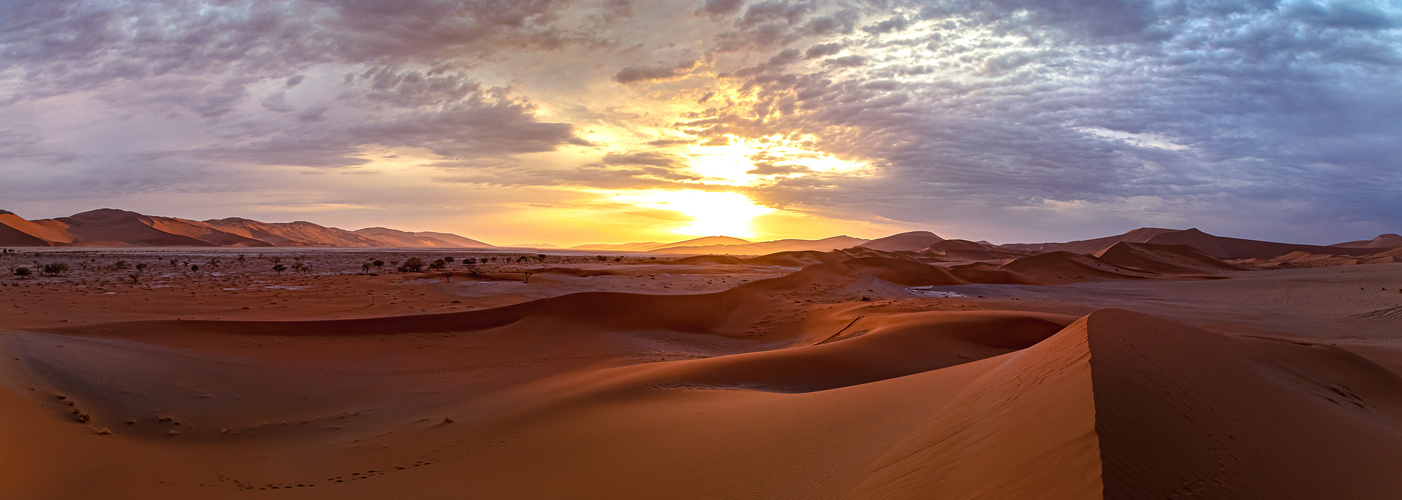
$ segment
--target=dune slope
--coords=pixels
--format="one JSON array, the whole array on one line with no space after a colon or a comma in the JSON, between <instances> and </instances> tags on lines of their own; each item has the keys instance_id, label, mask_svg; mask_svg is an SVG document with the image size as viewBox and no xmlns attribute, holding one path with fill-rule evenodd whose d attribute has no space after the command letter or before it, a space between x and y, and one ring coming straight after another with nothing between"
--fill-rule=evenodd
<instances>
[{"instance_id":1,"label":"dune slope","mask_svg":"<svg viewBox=\"0 0 1402 500\"><path fill-rule=\"evenodd\" d=\"M0 492L15 498L769 498L821 499L870 498L1389 498L1402 489L1402 378L1382 365L1341 348L1297 340L1213 332L1134 312L1110 309L1080 316L1008 310L946 311L883 305L850 297L873 288L961 282L958 273L908 260L872 257L813 265L791 274L702 295L579 293L472 312L325 321L143 321L0 333L0 446ZM1133 276L1089 256L1062 253L1021 260L1007 272L1039 280L1071 273ZM1194 256L1179 249L1138 246L1161 255Z\"/></svg>"},{"instance_id":2,"label":"dune slope","mask_svg":"<svg viewBox=\"0 0 1402 500\"><path fill-rule=\"evenodd\" d=\"M1396 464L1402 463L1402 379L1368 360L1335 347L1257 338L1227 337L1137 313L1109 310L1088 316L1091 373L1095 389L1096 431L1100 438L1106 498L1221 498L1226 499L1391 498L1402 492L1402 476L1396 475Z\"/></svg>"}]
</instances>

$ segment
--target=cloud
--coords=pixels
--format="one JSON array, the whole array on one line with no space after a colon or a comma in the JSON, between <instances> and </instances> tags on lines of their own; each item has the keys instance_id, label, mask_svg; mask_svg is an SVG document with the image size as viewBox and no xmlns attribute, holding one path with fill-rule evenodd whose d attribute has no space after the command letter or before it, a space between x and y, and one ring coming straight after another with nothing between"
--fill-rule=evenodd
<instances>
[{"instance_id":1,"label":"cloud","mask_svg":"<svg viewBox=\"0 0 1402 500\"><path fill-rule=\"evenodd\" d=\"M435 107L350 123L304 127L297 125L287 125L279 132L253 140L182 150L151 151L137 154L135 158L142 160L182 158L216 162L313 167L353 167L370 163L363 153L370 146L389 148L420 148L438 156L456 161L484 158L496 163L513 155L553 151L565 145L589 146L588 142L576 136L572 124L539 121L532 115L532 104L512 97L502 89L478 89L475 93L452 105ZM327 108L314 105L299 113L299 122L322 121Z\"/></svg>"},{"instance_id":2,"label":"cloud","mask_svg":"<svg viewBox=\"0 0 1402 500\"><path fill-rule=\"evenodd\" d=\"M897 15L875 24L864 27L861 30L869 34L878 35L901 31L909 27L910 21L902 15Z\"/></svg>"},{"instance_id":3,"label":"cloud","mask_svg":"<svg viewBox=\"0 0 1402 500\"><path fill-rule=\"evenodd\" d=\"M743 6L744 0L705 0L704 4L694 12L697 16L704 15L715 18L735 13Z\"/></svg>"},{"instance_id":4,"label":"cloud","mask_svg":"<svg viewBox=\"0 0 1402 500\"><path fill-rule=\"evenodd\" d=\"M686 61L670 66L628 66L623 68L612 77L613 81L623 84L627 84L646 81L670 80L683 77L692 69L696 67L697 62L693 61Z\"/></svg>"},{"instance_id":5,"label":"cloud","mask_svg":"<svg viewBox=\"0 0 1402 500\"><path fill-rule=\"evenodd\" d=\"M826 43L812 46L807 49L804 54L804 59L814 59L837 54L841 52L843 47L840 43Z\"/></svg>"},{"instance_id":6,"label":"cloud","mask_svg":"<svg viewBox=\"0 0 1402 500\"><path fill-rule=\"evenodd\" d=\"M848 56L829 58L824 61L824 64L832 66L843 67L858 67L866 64L866 58L858 55L852 55Z\"/></svg>"},{"instance_id":7,"label":"cloud","mask_svg":"<svg viewBox=\"0 0 1402 500\"><path fill-rule=\"evenodd\" d=\"M0 159L8 163L70 163L80 159L77 154L62 151L53 144L48 143L34 127L11 126L0 128Z\"/></svg>"},{"instance_id":8,"label":"cloud","mask_svg":"<svg viewBox=\"0 0 1402 500\"><path fill-rule=\"evenodd\" d=\"M1402 224L1402 173L1397 168L1402 110L1402 10L1389 1L911 0L711 0L566 2L562 0L361 0L109 2L76 0L0 3L0 165L18 181L0 192L8 200L20 187L74 181L72 192L170 194L200 180L176 172L259 172L289 166L329 175L384 160L430 166L394 175L512 186L693 186L676 146L755 144L780 140L871 166L859 171L800 171L780 160L755 159L751 174L766 177L745 189L766 204L877 217L940 229L944 225L1021 231L1093 226L1095 212L1115 221L1191 221L1195 217L1256 231L1213 212L1256 214L1257 226L1278 232L1388 230ZM259 189L252 175L239 185Z\"/></svg>"},{"instance_id":9,"label":"cloud","mask_svg":"<svg viewBox=\"0 0 1402 500\"><path fill-rule=\"evenodd\" d=\"M668 154L657 152L638 152L616 153L610 152L601 160L601 164L614 166L621 165L647 166L662 167L672 167L677 166L677 158Z\"/></svg>"},{"instance_id":10,"label":"cloud","mask_svg":"<svg viewBox=\"0 0 1402 500\"><path fill-rule=\"evenodd\" d=\"M794 165L776 164L769 162L756 162L753 168L745 173L755 175L784 175L798 173L807 173L812 171L810 168L799 165Z\"/></svg>"}]
</instances>

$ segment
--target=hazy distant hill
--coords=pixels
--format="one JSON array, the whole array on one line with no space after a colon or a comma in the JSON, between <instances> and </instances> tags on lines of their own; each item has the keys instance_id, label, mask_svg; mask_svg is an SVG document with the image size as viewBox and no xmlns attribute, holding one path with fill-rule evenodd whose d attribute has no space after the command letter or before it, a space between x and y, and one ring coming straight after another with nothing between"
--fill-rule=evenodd
<instances>
[{"instance_id":1,"label":"hazy distant hill","mask_svg":"<svg viewBox=\"0 0 1402 500\"><path fill-rule=\"evenodd\" d=\"M218 229L271 243L276 246L317 246L340 247L359 247L378 246L375 240L337 228L330 228L303 221L287 223L268 223L240 218L221 219L204 221Z\"/></svg>"},{"instance_id":2,"label":"hazy distant hill","mask_svg":"<svg viewBox=\"0 0 1402 500\"><path fill-rule=\"evenodd\" d=\"M1150 239L1147 243L1163 245L1186 245L1215 258L1227 259L1268 258L1299 252L1314 254L1345 255L1357 256L1377 253L1375 248L1354 248L1278 243L1217 236L1209 234L1194 228L1186 230L1160 234Z\"/></svg>"},{"instance_id":3,"label":"hazy distant hill","mask_svg":"<svg viewBox=\"0 0 1402 500\"><path fill-rule=\"evenodd\" d=\"M419 233L403 231L380 227L355 230L353 233L384 243L384 246L403 247L431 247L462 248L466 247L483 248L489 248L493 246L482 242L447 233ZM436 234L445 238L439 238L428 236L430 234Z\"/></svg>"},{"instance_id":4,"label":"hazy distant hill","mask_svg":"<svg viewBox=\"0 0 1402 500\"><path fill-rule=\"evenodd\" d=\"M1045 252L1064 251L1081 254L1097 254L1121 242L1138 243L1144 243L1161 234L1179 231L1174 229L1156 228L1140 228L1118 235L1086 240L1082 240L1059 243L1007 244L998 246L1008 249L1041 253Z\"/></svg>"},{"instance_id":5,"label":"hazy distant hill","mask_svg":"<svg viewBox=\"0 0 1402 500\"><path fill-rule=\"evenodd\" d=\"M413 233L384 228L369 228L356 231L349 231L302 221L287 223L268 223L240 218L232 218L198 221L168 217L152 216L116 209L100 209L54 219L26 220L10 212L0 211L0 246L93 246L138 247L182 246L203 247L416 247L491 248L489 244L449 233Z\"/></svg>"},{"instance_id":6,"label":"hazy distant hill","mask_svg":"<svg viewBox=\"0 0 1402 500\"><path fill-rule=\"evenodd\" d=\"M1100 254L1120 243L1146 243L1156 245L1179 245L1189 247L1212 258L1224 259L1270 258L1297 252L1316 254L1354 256L1368 255L1377 252L1377 248L1354 248L1342 246L1324 246L1282 243L1216 236L1194 228L1183 230L1156 228L1141 228L1119 235L1101 238L1060 243L1008 244L998 246L1006 249L1044 253L1062 251L1077 254Z\"/></svg>"},{"instance_id":7,"label":"hazy distant hill","mask_svg":"<svg viewBox=\"0 0 1402 500\"><path fill-rule=\"evenodd\" d=\"M929 231L912 231L893 235L868 241L859 245L866 248L887 251L921 251L945 239Z\"/></svg>"},{"instance_id":8,"label":"hazy distant hill","mask_svg":"<svg viewBox=\"0 0 1402 500\"><path fill-rule=\"evenodd\" d=\"M762 255L779 252L802 251L812 250L817 251L826 251L849 248L867 242L867 240L845 236L837 236L816 240L788 239L764 242L737 244L705 245L692 245L670 246L653 250L650 252L676 254L719 254L742 255Z\"/></svg>"},{"instance_id":9,"label":"hazy distant hill","mask_svg":"<svg viewBox=\"0 0 1402 500\"><path fill-rule=\"evenodd\" d=\"M1329 246L1336 247L1361 248L1393 248L1402 247L1402 235L1391 233L1380 235L1370 240L1355 241L1335 244Z\"/></svg>"},{"instance_id":10,"label":"hazy distant hill","mask_svg":"<svg viewBox=\"0 0 1402 500\"><path fill-rule=\"evenodd\" d=\"M648 242L641 242L617 244L590 244L575 246L570 249L581 250L613 251L622 252L647 252L672 247L712 246L723 245L740 245L751 243L742 239L725 236L709 236L668 243Z\"/></svg>"}]
</instances>

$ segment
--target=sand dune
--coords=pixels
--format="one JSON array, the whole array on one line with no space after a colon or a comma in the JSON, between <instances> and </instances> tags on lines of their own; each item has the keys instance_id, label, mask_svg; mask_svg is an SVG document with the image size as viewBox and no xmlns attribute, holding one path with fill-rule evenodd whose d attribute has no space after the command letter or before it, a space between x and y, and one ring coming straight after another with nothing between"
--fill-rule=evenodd
<instances>
[{"instance_id":1,"label":"sand dune","mask_svg":"<svg viewBox=\"0 0 1402 500\"><path fill-rule=\"evenodd\" d=\"M1000 246L1006 249L1041 253L1060 251L1083 254L1095 254L1101 252L1117 243L1123 242L1138 243L1144 243L1155 237L1166 233L1177 232L1177 230L1160 228L1140 228L1118 235L1100 238L1059 243L1007 244Z\"/></svg>"},{"instance_id":2,"label":"sand dune","mask_svg":"<svg viewBox=\"0 0 1402 500\"><path fill-rule=\"evenodd\" d=\"M718 254L741 255L762 255L780 252L801 251L818 251L823 252L852 247L867 241L866 240L844 236L836 236L817 240L787 239L755 243L712 245L691 245L671 246L649 250L655 253L682 254Z\"/></svg>"},{"instance_id":3,"label":"sand dune","mask_svg":"<svg viewBox=\"0 0 1402 500\"><path fill-rule=\"evenodd\" d=\"M1028 256L1032 252L1009 249L993 245L965 240L944 240L931 245L923 253L938 257L942 260L951 261L967 261L998 260Z\"/></svg>"},{"instance_id":4,"label":"sand dune","mask_svg":"<svg viewBox=\"0 0 1402 500\"><path fill-rule=\"evenodd\" d=\"M135 321L67 322L0 330L0 447L0 491L8 498L793 498L1390 498L1402 489L1394 464L1402 463L1402 349L1391 332L1402 285L1369 280L1396 275L1395 266L1247 272L1189 247L1119 242L1094 255L1054 252L996 262L930 265L917 253L868 249L780 254L756 258L692 257L669 263L576 262L535 268L532 283L463 280L432 274L302 276L287 286L222 288L230 277L208 281L215 290L154 288L49 277L3 282L17 312L59 304L72 293L122 319L144 298L161 297L167 316ZM488 304L529 287L567 291L590 285L713 282L748 268L786 274L689 295L585 291L454 312L426 308L452 299ZM394 301L422 302L425 314L345 317L326 303L378 290L394 289ZM1104 287L1120 303L1181 318L1215 314L1206 328L1082 301L1088 285ZM1049 299L917 296L910 286L953 290L1035 290ZM325 288L285 311L279 305L318 285ZM1290 333L1271 332L1281 321L1293 326ZM0 326L22 324L12 315L0 318ZM212 319L240 311L247 320ZM1007 288L969 283L1022 283ZM1211 311L1190 298L1220 305Z\"/></svg>"},{"instance_id":5,"label":"sand dune","mask_svg":"<svg viewBox=\"0 0 1402 500\"><path fill-rule=\"evenodd\" d=\"M1331 255L1366 255L1376 251L1371 249L1362 249L1278 243L1216 236L1205 233L1196 229L1161 234L1149 239L1148 243L1167 245L1186 245L1215 258L1227 259L1268 258L1296 252Z\"/></svg>"},{"instance_id":6,"label":"sand dune","mask_svg":"<svg viewBox=\"0 0 1402 500\"><path fill-rule=\"evenodd\" d=\"M1370 240L1355 241L1335 244L1330 246L1342 247L1365 248L1375 248L1386 249L1402 247L1402 235L1391 233L1380 235Z\"/></svg>"},{"instance_id":7,"label":"sand dune","mask_svg":"<svg viewBox=\"0 0 1402 500\"><path fill-rule=\"evenodd\" d=\"M380 227L356 230L351 232L366 237L373 241L379 242L381 246L386 246L412 248L420 247L439 248L489 248L493 246L482 242L447 233L409 232Z\"/></svg>"},{"instance_id":8,"label":"sand dune","mask_svg":"<svg viewBox=\"0 0 1402 500\"><path fill-rule=\"evenodd\" d=\"M1134 279L1175 276L1176 270L1165 273L1155 270L1138 270L1118 266L1089 255L1076 254L1063 251L1057 251L1015 259L1004 264L975 263L951 267L950 272L958 278L970 283L1047 285L1065 284L1088 281Z\"/></svg>"},{"instance_id":9,"label":"sand dune","mask_svg":"<svg viewBox=\"0 0 1402 500\"><path fill-rule=\"evenodd\" d=\"M1161 245L1145 243L1135 243L1121 242L1095 255L1099 261L1122 268L1142 272L1160 274L1184 274L1239 270L1244 268L1212 258L1186 245Z\"/></svg>"},{"instance_id":10,"label":"sand dune","mask_svg":"<svg viewBox=\"0 0 1402 500\"><path fill-rule=\"evenodd\" d=\"M63 234L44 227L22 218L8 211L0 210L0 245L13 246L51 246L56 243L65 243Z\"/></svg>"},{"instance_id":11,"label":"sand dune","mask_svg":"<svg viewBox=\"0 0 1402 500\"><path fill-rule=\"evenodd\" d=\"M1096 432L1099 436L1106 498L1166 498L1186 496L1205 498L1390 498L1402 490L1402 476L1395 475L1395 464L1402 463L1402 379L1368 360L1335 347L1306 342L1219 335L1143 315L1119 311L1105 311L1088 317L1091 373L1095 390Z\"/></svg>"},{"instance_id":12,"label":"sand dune","mask_svg":"<svg viewBox=\"0 0 1402 500\"><path fill-rule=\"evenodd\" d=\"M1223 336L1136 313L1108 310L1082 318L1018 312L930 312L864 315L861 307L844 307L791 335L751 337L739 334L753 318L728 323L698 314L680 321L660 315L621 323L605 318L617 307L643 308L648 298L587 295L511 309L512 321L497 325L433 317L443 331L420 324L388 330L378 321L341 322L320 335L289 335L285 325L175 322L56 334L12 332L3 337L11 390L29 384L47 412L9 391L0 400L19 425L54 436L41 443L4 432L7 444L47 447L85 442L105 453L71 457L37 455L39 466L124 469L120 476L96 474L86 482L52 482L39 475L9 478L6 488L38 498L101 492L111 499L163 494L231 497L276 486L292 495L370 497L408 488L421 497L451 497L467 485L487 496L607 498L927 498L1014 497L1159 498L1190 493L1207 498L1383 498L1402 487L1391 470L1402 454L1402 378L1342 349L1267 339ZM848 335L821 335L854 314ZM121 466L123 456L144 456L140 470ZM283 459L254 458L275 449ZM697 297L680 297L670 313ZM70 417L64 425L48 412ZM175 462L195 455L195 465Z\"/></svg>"},{"instance_id":13,"label":"sand dune","mask_svg":"<svg viewBox=\"0 0 1402 500\"><path fill-rule=\"evenodd\" d=\"M133 212L113 209L99 209L60 218L28 221L8 212L0 213L0 245L17 246L192 247L269 247L273 246L406 247L491 248L488 244L448 233L414 233L383 228L368 228L354 232L324 227L304 221L289 223L267 223L237 218L197 221L169 217L149 216Z\"/></svg>"},{"instance_id":14,"label":"sand dune","mask_svg":"<svg viewBox=\"0 0 1402 500\"><path fill-rule=\"evenodd\" d=\"M221 231L269 242L276 246L334 246L353 247L376 246L375 241L367 237L336 228L329 228L303 221L287 223L269 223L239 218L227 218L204 221Z\"/></svg>"},{"instance_id":15,"label":"sand dune","mask_svg":"<svg viewBox=\"0 0 1402 500\"><path fill-rule=\"evenodd\" d=\"M889 236L872 240L858 245L862 247L886 251L919 251L945 240L930 231L914 231Z\"/></svg>"},{"instance_id":16,"label":"sand dune","mask_svg":"<svg viewBox=\"0 0 1402 500\"><path fill-rule=\"evenodd\" d=\"M1297 252L1326 255L1359 256L1374 253L1379 246L1356 245L1352 242L1333 246L1321 246L1281 243L1215 236L1196 229L1178 230L1158 228L1141 228L1123 234L1109 237L1061 243L1009 244L999 246L1006 249L1043 253L1060 251L1083 254L1099 254L1119 243L1147 243L1161 245L1178 245L1187 246L1216 259L1231 259L1270 258ZM1395 240L1379 236L1377 245L1384 245Z\"/></svg>"},{"instance_id":17,"label":"sand dune","mask_svg":"<svg viewBox=\"0 0 1402 500\"><path fill-rule=\"evenodd\" d=\"M672 247L713 247L750 244L751 242L738 238L723 236L709 236L668 243L648 242L641 242L618 244L590 244L575 246L570 249L585 250L639 252L645 252Z\"/></svg>"}]
</instances>

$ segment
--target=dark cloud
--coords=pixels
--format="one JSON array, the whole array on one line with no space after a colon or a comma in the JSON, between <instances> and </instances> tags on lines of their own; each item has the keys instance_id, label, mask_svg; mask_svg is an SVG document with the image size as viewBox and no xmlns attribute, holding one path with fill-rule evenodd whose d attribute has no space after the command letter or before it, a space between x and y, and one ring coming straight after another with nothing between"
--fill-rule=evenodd
<instances>
[{"instance_id":1,"label":"dark cloud","mask_svg":"<svg viewBox=\"0 0 1402 500\"><path fill-rule=\"evenodd\" d=\"M1314 25L1335 28L1366 30L1382 30L1402 27L1402 15L1388 13L1377 6L1366 2L1333 1L1325 3L1298 2L1290 7L1295 15L1306 22Z\"/></svg>"},{"instance_id":2,"label":"dark cloud","mask_svg":"<svg viewBox=\"0 0 1402 500\"><path fill-rule=\"evenodd\" d=\"M701 178L667 168L643 165L637 166L611 166L598 163L569 167L556 167L515 164L509 165L494 165L490 168L484 168L479 164L460 165L453 161L437 165L448 173L434 177L435 181L507 187L540 186L573 186L603 189L670 188L692 188Z\"/></svg>"},{"instance_id":3,"label":"dark cloud","mask_svg":"<svg viewBox=\"0 0 1402 500\"><path fill-rule=\"evenodd\" d=\"M664 147L676 145L692 144L696 142L691 139L659 139L657 140L648 141L646 144L651 146Z\"/></svg>"},{"instance_id":4,"label":"dark cloud","mask_svg":"<svg viewBox=\"0 0 1402 500\"><path fill-rule=\"evenodd\" d=\"M139 153L134 159L148 161L172 158L188 158L202 161L311 167L351 167L370 163L361 153L367 145L391 148L421 148L454 161L481 159L498 162L513 155L551 151L565 145L591 145L576 136L571 124L542 122L533 118L532 104L512 98L499 88L480 91L450 106L436 107L385 118L309 128L289 126L264 138L239 143L214 145L193 149ZM312 106L298 115L301 121L320 121L327 108Z\"/></svg>"},{"instance_id":5,"label":"dark cloud","mask_svg":"<svg viewBox=\"0 0 1402 500\"><path fill-rule=\"evenodd\" d=\"M609 153L599 162L604 165L616 166L621 165L665 167L674 167L678 165L678 161L676 157L668 154L657 152L628 152L624 153Z\"/></svg>"},{"instance_id":6,"label":"dark cloud","mask_svg":"<svg viewBox=\"0 0 1402 500\"><path fill-rule=\"evenodd\" d=\"M735 13L743 6L744 0L705 0L704 4L695 11L696 15L705 15L713 17L719 17Z\"/></svg>"},{"instance_id":7,"label":"dark cloud","mask_svg":"<svg viewBox=\"0 0 1402 500\"><path fill-rule=\"evenodd\" d=\"M685 76L687 72L696 67L697 61L686 61L672 66L628 66L623 68L612 77L613 81L624 84L648 81L665 80L675 79Z\"/></svg>"},{"instance_id":8,"label":"dark cloud","mask_svg":"<svg viewBox=\"0 0 1402 500\"><path fill-rule=\"evenodd\" d=\"M810 168L799 165L777 164L769 162L756 162L753 169L746 172L747 174L758 175L783 175L797 173L806 173L811 172Z\"/></svg>"},{"instance_id":9,"label":"dark cloud","mask_svg":"<svg viewBox=\"0 0 1402 500\"><path fill-rule=\"evenodd\" d=\"M20 163L69 163L79 159L75 153L61 151L56 145L48 143L39 131L32 127L10 126L0 128L0 161L13 165Z\"/></svg>"},{"instance_id":10,"label":"dark cloud","mask_svg":"<svg viewBox=\"0 0 1402 500\"><path fill-rule=\"evenodd\" d=\"M858 55L850 55L848 56L829 58L824 61L824 64L831 66L846 67L858 67L866 64L866 58Z\"/></svg>"},{"instance_id":11,"label":"dark cloud","mask_svg":"<svg viewBox=\"0 0 1402 500\"><path fill-rule=\"evenodd\" d=\"M368 99L403 108L417 108L431 106L451 105L467 99L481 91L481 85L475 81L460 73L451 73L427 74L421 71L405 70L387 66L368 68L357 77L370 85L364 96Z\"/></svg>"},{"instance_id":12,"label":"dark cloud","mask_svg":"<svg viewBox=\"0 0 1402 500\"><path fill-rule=\"evenodd\" d=\"M902 15L897 15L875 24L863 27L862 31L875 35L883 34L901 31L905 29L909 26L910 22L907 18Z\"/></svg>"},{"instance_id":13,"label":"dark cloud","mask_svg":"<svg viewBox=\"0 0 1402 500\"><path fill-rule=\"evenodd\" d=\"M837 54L842 51L842 44L838 43L826 43L812 46L807 49L804 54L804 59L814 59Z\"/></svg>"}]
</instances>

